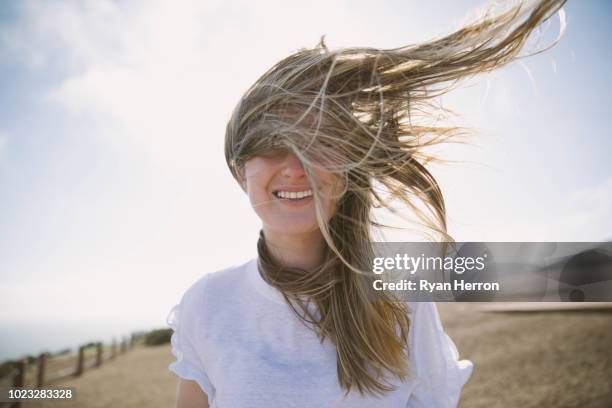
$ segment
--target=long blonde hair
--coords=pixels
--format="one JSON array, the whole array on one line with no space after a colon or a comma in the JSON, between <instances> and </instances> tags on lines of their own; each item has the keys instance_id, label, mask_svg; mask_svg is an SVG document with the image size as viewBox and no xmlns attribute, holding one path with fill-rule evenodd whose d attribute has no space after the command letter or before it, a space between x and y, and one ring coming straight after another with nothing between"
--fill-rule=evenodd
<instances>
[{"instance_id":1,"label":"long blonde hair","mask_svg":"<svg viewBox=\"0 0 612 408\"><path fill-rule=\"evenodd\" d=\"M249 158L278 149L291 150L302 161L312 186L319 227L327 245L325 261L315 270L307 271L282 266L270 255L262 230L258 244L260 271L265 280L279 289L296 314L315 329L321 340L328 338L336 345L339 383L348 393L354 385L361 393L382 394L393 389L391 378L396 377L403 381L409 376L407 341L409 322L406 305L385 294L372 302L366 275L373 255L370 227L380 225L372 220L371 208L379 207L391 208L390 201L397 200L409 207L421 221L444 241L453 241L447 233L445 203L438 184L425 165L434 158L423 151L429 146L444 142L460 134L462 129L421 124L418 119L427 117L434 110L432 99L447 92L461 79L495 69L515 59L532 31L561 8L566 0L524 1L495 16L487 16L441 39L394 49L352 48L329 50L323 40L314 48L300 50L279 62L259 78L243 96L233 112L226 129L225 156L233 177L239 180L242 166ZM316 166L323 167L345 181L336 214L324 223L321 188L312 171ZM314 316L303 301L306 296L318 307ZM380 190L391 197L386 200Z\"/></svg>"}]
</instances>

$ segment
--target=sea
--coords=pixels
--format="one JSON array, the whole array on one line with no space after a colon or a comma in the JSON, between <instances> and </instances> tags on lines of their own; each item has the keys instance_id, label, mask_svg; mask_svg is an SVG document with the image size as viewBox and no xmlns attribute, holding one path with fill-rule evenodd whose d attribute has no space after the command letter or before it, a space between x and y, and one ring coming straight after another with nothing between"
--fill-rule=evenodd
<instances>
[{"instance_id":1,"label":"sea","mask_svg":"<svg viewBox=\"0 0 612 408\"><path fill-rule=\"evenodd\" d=\"M168 327L163 323L155 324L140 322L114 321L91 321L55 322L44 321L23 323L5 322L0 322L0 362L17 359L30 355L37 356L43 352L55 353L67 349L77 350L79 346L92 342L101 342L108 345L114 340L118 343L124 338L129 339L133 333Z\"/></svg>"}]
</instances>

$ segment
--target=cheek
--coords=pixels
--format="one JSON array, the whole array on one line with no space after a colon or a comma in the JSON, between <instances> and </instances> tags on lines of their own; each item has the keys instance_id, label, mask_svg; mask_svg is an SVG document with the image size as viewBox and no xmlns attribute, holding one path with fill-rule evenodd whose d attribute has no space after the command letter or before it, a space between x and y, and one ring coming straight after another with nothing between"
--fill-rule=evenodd
<instances>
[{"instance_id":1,"label":"cheek","mask_svg":"<svg viewBox=\"0 0 612 408\"><path fill-rule=\"evenodd\" d=\"M265 191L270 180L273 174L269 168L262 160L256 158L248 161L245 166L246 187L249 197L256 197L261 194L262 190Z\"/></svg>"},{"instance_id":2,"label":"cheek","mask_svg":"<svg viewBox=\"0 0 612 408\"><path fill-rule=\"evenodd\" d=\"M266 166L265 163L260 160L253 159L252 163L249 163L245 170L246 178L246 192L251 206L255 212L261 218L268 218L273 202L273 198L268 191L271 182L274 176L274 169L270 166Z\"/></svg>"},{"instance_id":3,"label":"cheek","mask_svg":"<svg viewBox=\"0 0 612 408\"><path fill-rule=\"evenodd\" d=\"M327 173L317 176L317 178L322 183L323 191L325 191L327 197L329 197L329 201L333 203L339 201L340 196L343 192L344 188L344 181L338 176L334 174Z\"/></svg>"},{"instance_id":4,"label":"cheek","mask_svg":"<svg viewBox=\"0 0 612 408\"><path fill-rule=\"evenodd\" d=\"M267 199L265 179L258 175L257 176L253 176L247 179L247 194L252 205L261 205L263 201Z\"/></svg>"},{"instance_id":5,"label":"cheek","mask_svg":"<svg viewBox=\"0 0 612 408\"><path fill-rule=\"evenodd\" d=\"M321 187L323 191L323 201L322 203L326 211L325 218L328 221L336 214L340 200L341 200L344 188L344 181L334 174L326 173L317 175L317 180L321 183Z\"/></svg>"}]
</instances>

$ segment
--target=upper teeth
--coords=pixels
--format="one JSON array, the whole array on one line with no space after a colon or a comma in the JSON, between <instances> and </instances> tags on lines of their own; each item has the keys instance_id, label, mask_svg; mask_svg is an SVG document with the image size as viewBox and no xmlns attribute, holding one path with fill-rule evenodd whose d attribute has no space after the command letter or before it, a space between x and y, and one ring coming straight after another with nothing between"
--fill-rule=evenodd
<instances>
[{"instance_id":1,"label":"upper teeth","mask_svg":"<svg viewBox=\"0 0 612 408\"><path fill-rule=\"evenodd\" d=\"M278 197L283 198L295 199L302 198L310 196L312 196L312 190L306 190L304 191L296 192L278 191L277 194Z\"/></svg>"}]
</instances>

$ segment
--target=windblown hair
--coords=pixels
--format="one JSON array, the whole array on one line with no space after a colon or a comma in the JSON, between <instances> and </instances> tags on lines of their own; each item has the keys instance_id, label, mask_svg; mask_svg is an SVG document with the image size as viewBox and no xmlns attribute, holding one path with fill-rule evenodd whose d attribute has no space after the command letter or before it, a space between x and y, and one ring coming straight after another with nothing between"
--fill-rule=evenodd
<instances>
[{"instance_id":1,"label":"windblown hair","mask_svg":"<svg viewBox=\"0 0 612 408\"><path fill-rule=\"evenodd\" d=\"M227 163L234 177L239 181L244 163L253 157L282 149L293 152L302 162L312 187L319 228L327 244L325 260L317 269L306 271L281 265L271 256L262 230L258 244L260 272L267 282L279 289L296 314L315 330L322 341L328 337L336 346L339 384L348 392L355 386L360 393L383 394L393 389L392 377L404 381L409 375L407 342L409 327L408 307L387 294L372 302L366 274L372 261L371 227L386 227L372 219L372 207L385 207L393 211L391 201L398 200L412 210L424 226L440 236L442 241L453 241L447 233L445 204L440 187L425 165L436 158L425 152L426 148L458 136L463 129L419 123L419 119L430 117L437 108L431 101L452 89L459 80L490 71L516 59L533 30L561 9L566 0L523 1L494 16L485 16L449 35L429 42L392 49L356 48L329 50L322 40L314 49L302 49L279 62L259 78L242 97L232 114L226 129L225 152ZM324 187L314 176L313 169L318 167L333 172L344 182L336 213L326 222L321 192ZM315 303L318 312L310 312L305 297Z\"/></svg>"}]
</instances>

